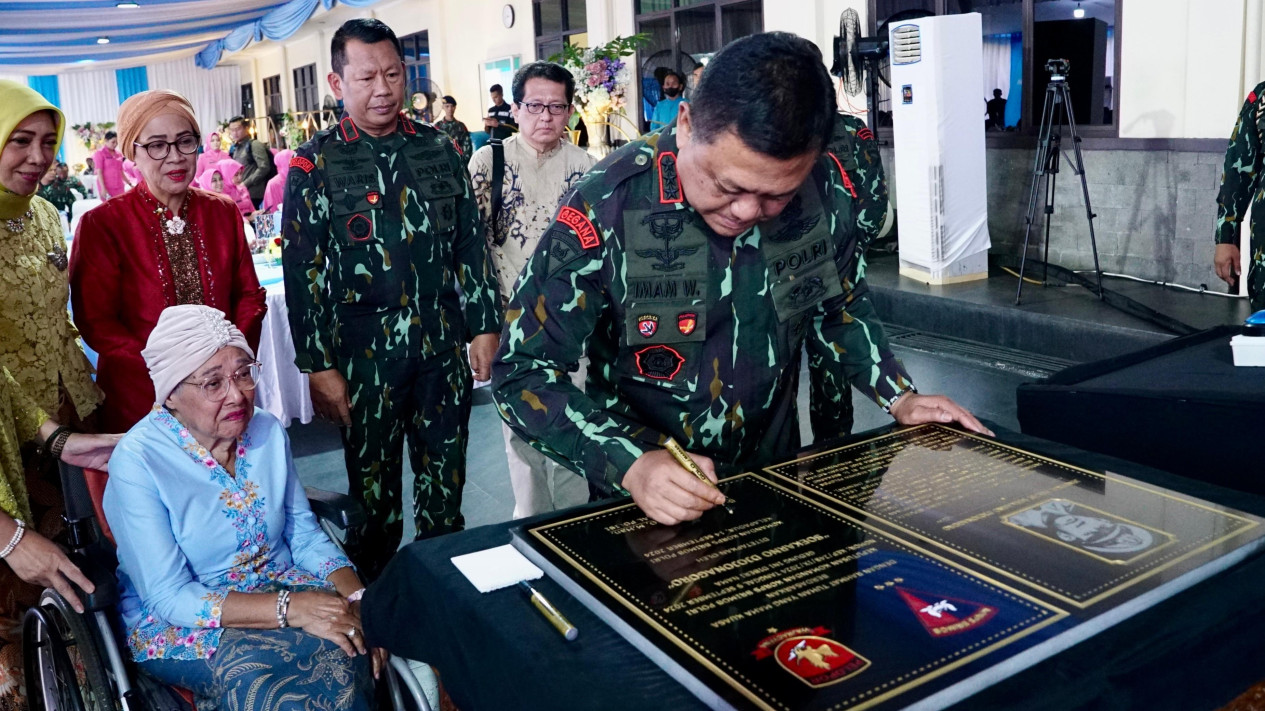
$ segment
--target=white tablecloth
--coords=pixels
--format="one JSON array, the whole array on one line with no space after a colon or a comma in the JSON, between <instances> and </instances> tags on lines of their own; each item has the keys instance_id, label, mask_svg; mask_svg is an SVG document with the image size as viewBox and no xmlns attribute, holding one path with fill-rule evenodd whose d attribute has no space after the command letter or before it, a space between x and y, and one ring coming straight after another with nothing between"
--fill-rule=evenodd
<instances>
[{"instance_id":1,"label":"white tablecloth","mask_svg":"<svg viewBox=\"0 0 1265 711\"><path fill-rule=\"evenodd\" d=\"M267 292L267 312L263 324L257 359L262 363L260 379L256 389L256 405L276 416L287 426L296 418L306 425L314 416L307 375L300 372L294 363L295 354L290 329L280 266L267 264L262 257L256 256L256 270L260 281Z\"/></svg>"}]
</instances>

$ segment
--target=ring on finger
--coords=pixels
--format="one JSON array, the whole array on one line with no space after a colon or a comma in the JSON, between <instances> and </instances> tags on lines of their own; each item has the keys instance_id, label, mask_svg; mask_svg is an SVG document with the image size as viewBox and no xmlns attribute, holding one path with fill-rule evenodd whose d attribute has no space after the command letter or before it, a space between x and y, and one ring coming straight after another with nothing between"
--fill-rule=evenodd
<instances>
[{"instance_id":1,"label":"ring on finger","mask_svg":"<svg viewBox=\"0 0 1265 711\"><path fill-rule=\"evenodd\" d=\"M349 631L346 636L350 638L354 638L357 634L357 630L353 627Z\"/></svg>"}]
</instances>

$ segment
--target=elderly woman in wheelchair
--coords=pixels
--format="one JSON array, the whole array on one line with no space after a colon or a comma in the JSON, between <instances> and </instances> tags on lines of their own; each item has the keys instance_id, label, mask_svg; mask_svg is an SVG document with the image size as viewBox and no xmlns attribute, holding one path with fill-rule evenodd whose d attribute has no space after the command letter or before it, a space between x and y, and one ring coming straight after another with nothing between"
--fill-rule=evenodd
<instances>
[{"instance_id":1,"label":"elderly woman in wheelchair","mask_svg":"<svg viewBox=\"0 0 1265 711\"><path fill-rule=\"evenodd\" d=\"M199 304L168 307L162 314L143 352L156 392L155 408L123 437L112 457L103 505L116 539L122 615L129 654L147 674L231 709L263 709L285 698L303 698L304 708L373 709L373 680L387 656L364 645L358 602L363 588L351 564L316 522L295 471L285 430L276 418L253 407L258 365L242 333L219 311Z\"/></svg>"}]
</instances>

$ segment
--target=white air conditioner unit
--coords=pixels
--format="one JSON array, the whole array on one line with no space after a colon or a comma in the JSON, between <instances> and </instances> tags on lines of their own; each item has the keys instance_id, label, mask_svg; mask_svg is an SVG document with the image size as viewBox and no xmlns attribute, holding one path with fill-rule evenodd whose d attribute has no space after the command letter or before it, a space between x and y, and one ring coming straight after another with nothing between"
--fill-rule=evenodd
<instances>
[{"instance_id":1,"label":"white air conditioner unit","mask_svg":"<svg viewBox=\"0 0 1265 711\"><path fill-rule=\"evenodd\" d=\"M900 274L925 282L939 284L986 278L989 245L984 125L985 98L982 92L983 62L981 16L977 12L912 20L890 27L891 79L896 192L899 234Z\"/></svg>"}]
</instances>

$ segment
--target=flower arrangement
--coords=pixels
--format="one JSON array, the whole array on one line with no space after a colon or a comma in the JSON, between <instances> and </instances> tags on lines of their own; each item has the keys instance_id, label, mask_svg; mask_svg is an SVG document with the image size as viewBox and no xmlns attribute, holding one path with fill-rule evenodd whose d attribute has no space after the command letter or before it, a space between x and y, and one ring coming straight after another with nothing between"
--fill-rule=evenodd
<instances>
[{"instance_id":1,"label":"flower arrangement","mask_svg":"<svg viewBox=\"0 0 1265 711\"><path fill-rule=\"evenodd\" d=\"M648 42L648 35L643 33L625 37L617 37L604 45L588 48L565 45L561 54L552 56L549 61L560 63L572 73L576 81L575 102L576 108L587 124L601 123L610 114L620 112L626 105L625 95L632 76L631 69L622 58L634 54L640 45ZM574 115L570 124L573 129L578 119Z\"/></svg>"},{"instance_id":2,"label":"flower arrangement","mask_svg":"<svg viewBox=\"0 0 1265 711\"><path fill-rule=\"evenodd\" d=\"M82 124L72 125L72 129L79 140L83 142L84 146L90 150L100 146L104 141L104 134L115 127L115 122L103 122L95 124L91 122L86 122Z\"/></svg>"}]
</instances>

